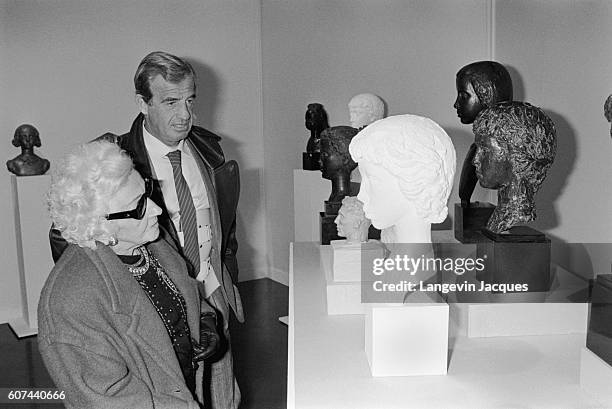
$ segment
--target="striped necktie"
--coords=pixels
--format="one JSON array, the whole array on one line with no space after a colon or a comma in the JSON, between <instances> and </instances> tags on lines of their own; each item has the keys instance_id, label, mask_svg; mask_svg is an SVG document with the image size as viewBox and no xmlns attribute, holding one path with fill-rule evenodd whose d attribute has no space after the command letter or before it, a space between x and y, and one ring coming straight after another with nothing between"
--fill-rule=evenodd
<instances>
[{"instance_id":1,"label":"striped necktie","mask_svg":"<svg viewBox=\"0 0 612 409\"><path fill-rule=\"evenodd\" d=\"M196 214L195 208L190 190L182 173L181 162L181 151L177 150L166 154L172 166L175 185L179 204L180 224L180 229L183 233L184 241L183 248L183 252L188 261L190 274L193 278L199 273L200 263Z\"/></svg>"}]
</instances>

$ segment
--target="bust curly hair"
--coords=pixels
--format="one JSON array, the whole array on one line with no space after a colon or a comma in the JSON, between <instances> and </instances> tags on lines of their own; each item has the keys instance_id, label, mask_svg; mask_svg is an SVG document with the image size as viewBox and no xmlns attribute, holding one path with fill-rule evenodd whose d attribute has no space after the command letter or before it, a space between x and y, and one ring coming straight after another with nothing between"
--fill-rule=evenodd
<instances>
[{"instance_id":1,"label":"bust curly hair","mask_svg":"<svg viewBox=\"0 0 612 409\"><path fill-rule=\"evenodd\" d=\"M429 223L438 223L444 221L448 213L447 201L452 189L456 163L456 153L451 139L441 127L429 118L406 114L388 117L370 125L358 133L351 143L349 148L351 155L356 162L367 161L381 166L397 178L400 190L406 199L414 204L417 214Z\"/></svg>"},{"instance_id":2,"label":"bust curly hair","mask_svg":"<svg viewBox=\"0 0 612 409\"><path fill-rule=\"evenodd\" d=\"M111 225L104 217L108 212L108 203L113 196L126 182L133 169L133 163L129 156L117 144L104 140L100 140L80 145L67 154L55 167L52 176L51 186L47 195L47 202L50 215L55 227L61 232L62 236L67 242L76 244L81 247L96 248L96 240L107 245L115 232Z\"/></svg>"},{"instance_id":3,"label":"bust curly hair","mask_svg":"<svg viewBox=\"0 0 612 409\"><path fill-rule=\"evenodd\" d=\"M552 164L556 153L556 131L553 121L539 108L527 103L514 101L499 104L482 111L474 123L473 128L477 140L488 137L496 141L511 165L512 177L500 185L498 195L498 205L487 225L488 229L498 233L508 229L518 223L530 221L536 219L534 197L546 176L548 170ZM483 148L479 145L474 162L478 169L479 156Z\"/></svg>"}]
</instances>

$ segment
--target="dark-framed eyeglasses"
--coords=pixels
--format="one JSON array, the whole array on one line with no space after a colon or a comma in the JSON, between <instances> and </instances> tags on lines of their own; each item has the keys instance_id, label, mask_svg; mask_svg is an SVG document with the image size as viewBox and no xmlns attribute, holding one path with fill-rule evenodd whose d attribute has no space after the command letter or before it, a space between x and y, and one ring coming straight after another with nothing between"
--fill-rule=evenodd
<instances>
[{"instance_id":1,"label":"dark-framed eyeglasses","mask_svg":"<svg viewBox=\"0 0 612 409\"><path fill-rule=\"evenodd\" d=\"M144 179L145 185L145 191L138 201L136 208L131 210L107 214L105 217L108 220L126 219L130 218L140 220L143 218L146 212L148 198L150 198L153 190L153 183L152 179L146 178Z\"/></svg>"}]
</instances>

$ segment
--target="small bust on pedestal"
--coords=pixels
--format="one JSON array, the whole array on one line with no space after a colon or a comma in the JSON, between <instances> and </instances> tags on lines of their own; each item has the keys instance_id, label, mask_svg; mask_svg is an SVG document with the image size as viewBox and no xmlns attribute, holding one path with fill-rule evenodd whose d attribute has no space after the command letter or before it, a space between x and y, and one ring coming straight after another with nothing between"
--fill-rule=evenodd
<instances>
[{"instance_id":1,"label":"small bust on pedestal","mask_svg":"<svg viewBox=\"0 0 612 409\"><path fill-rule=\"evenodd\" d=\"M346 196L342 201L342 205L339 211L338 215L334 221L336 223L338 235L342 237L346 237L346 240L342 240L347 244L360 244L368 241L368 232L371 222L365 215L363 208L363 203L355 197Z\"/></svg>"},{"instance_id":2,"label":"small bust on pedestal","mask_svg":"<svg viewBox=\"0 0 612 409\"><path fill-rule=\"evenodd\" d=\"M18 127L15 132L12 144L17 147L21 147L22 151L20 155L6 162L8 170L12 173L18 176L31 176L44 174L50 168L50 163L48 160L41 158L34 153L34 147L41 147L41 141L38 131L31 125L25 124Z\"/></svg>"},{"instance_id":3,"label":"small bust on pedestal","mask_svg":"<svg viewBox=\"0 0 612 409\"><path fill-rule=\"evenodd\" d=\"M311 133L307 143L306 152L303 153L303 170L320 170L320 135L323 130L329 127L327 115L322 105L318 103L312 103L307 106L307 110L305 114L305 126Z\"/></svg>"},{"instance_id":4,"label":"small bust on pedestal","mask_svg":"<svg viewBox=\"0 0 612 409\"><path fill-rule=\"evenodd\" d=\"M349 144L352 139L357 133L357 129L347 126L337 126L325 129L322 133L320 141L321 151L321 165L322 177L332 181L332 190L328 199L325 203L325 211L320 213L321 229L321 244L329 244L331 240L335 240L339 238L334 221L340 208L343 198L351 195L350 182L350 176L351 172L357 165L352 159L348 151Z\"/></svg>"},{"instance_id":5,"label":"small bust on pedestal","mask_svg":"<svg viewBox=\"0 0 612 409\"><path fill-rule=\"evenodd\" d=\"M377 96L370 93L363 93L354 96L348 103L350 121L350 125L354 128L361 130L370 124L384 117L384 102ZM358 167L351 174L351 182L358 183L362 182Z\"/></svg>"},{"instance_id":6,"label":"small bust on pedestal","mask_svg":"<svg viewBox=\"0 0 612 409\"><path fill-rule=\"evenodd\" d=\"M518 225L536 219L534 198L554 160L556 149L556 133L553 121L539 108L523 102L507 102L483 110L474 122L477 150L473 161L480 184L485 188L498 189L498 204L482 232L486 239L477 244L477 256L485 260L485 270L477 277L488 283L527 286L517 291L541 292L550 289L550 240L541 231Z\"/></svg>"},{"instance_id":7,"label":"small bust on pedestal","mask_svg":"<svg viewBox=\"0 0 612 409\"><path fill-rule=\"evenodd\" d=\"M365 215L363 208L363 203L355 197L346 196L342 201L342 205L334 221L337 227L338 236L342 237L346 237L346 240L332 240L330 243L333 250L333 272L335 281L360 281L361 277L362 265L371 266L374 259L384 257L384 248L378 240L368 240L368 235L371 222Z\"/></svg>"},{"instance_id":8,"label":"small bust on pedestal","mask_svg":"<svg viewBox=\"0 0 612 409\"><path fill-rule=\"evenodd\" d=\"M607 99L604 105L604 114L606 118L611 124L610 134L612 138L612 95L610 95Z\"/></svg>"}]
</instances>

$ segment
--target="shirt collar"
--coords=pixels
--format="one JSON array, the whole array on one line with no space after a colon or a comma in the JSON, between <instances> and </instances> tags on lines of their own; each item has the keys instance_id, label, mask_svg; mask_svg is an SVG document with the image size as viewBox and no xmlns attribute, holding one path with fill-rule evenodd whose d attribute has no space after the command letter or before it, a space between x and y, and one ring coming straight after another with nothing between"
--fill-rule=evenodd
<instances>
[{"instance_id":1,"label":"shirt collar","mask_svg":"<svg viewBox=\"0 0 612 409\"><path fill-rule=\"evenodd\" d=\"M183 155L190 155L190 152L185 143L185 140L181 140L176 147L170 147L166 145L147 131L143 120L142 127L142 133L144 142L147 150L150 157L162 158L166 158L168 153L176 150L180 150Z\"/></svg>"}]
</instances>

